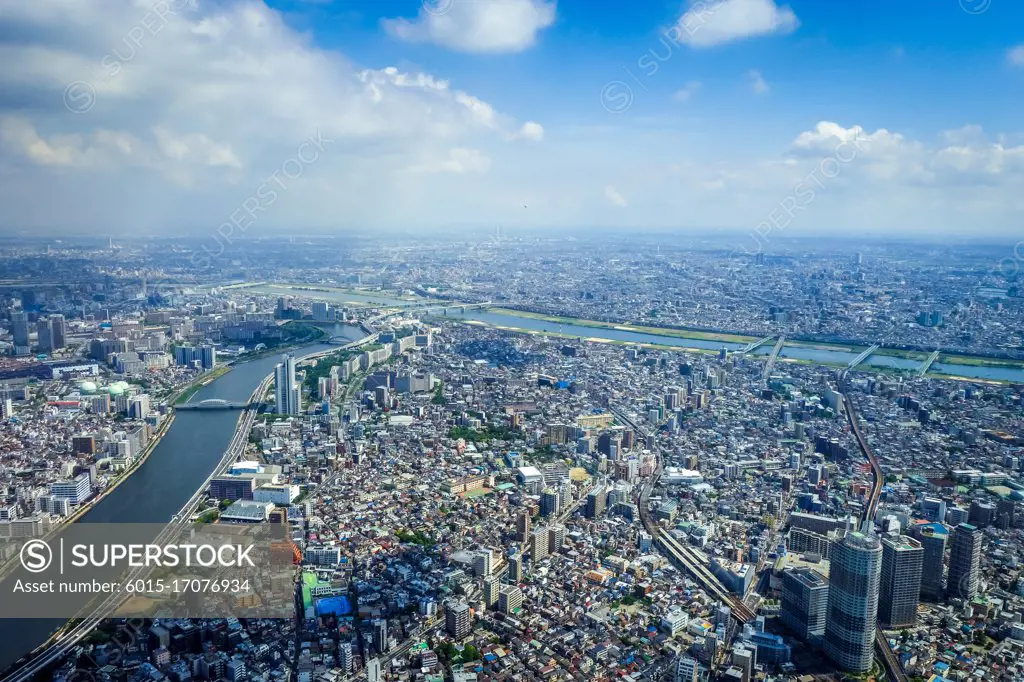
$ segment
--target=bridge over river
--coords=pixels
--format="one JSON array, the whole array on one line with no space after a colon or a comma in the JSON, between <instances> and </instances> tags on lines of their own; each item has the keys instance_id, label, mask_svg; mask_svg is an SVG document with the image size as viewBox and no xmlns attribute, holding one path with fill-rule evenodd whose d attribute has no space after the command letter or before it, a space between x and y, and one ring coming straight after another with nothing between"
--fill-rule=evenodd
<instances>
[{"instance_id":1,"label":"bridge over river","mask_svg":"<svg viewBox=\"0 0 1024 682\"><path fill-rule=\"evenodd\" d=\"M221 399L207 399L194 403L186 403L181 405L175 406L175 410L241 410L258 409L262 403L257 402L243 403L235 402L231 402Z\"/></svg>"}]
</instances>

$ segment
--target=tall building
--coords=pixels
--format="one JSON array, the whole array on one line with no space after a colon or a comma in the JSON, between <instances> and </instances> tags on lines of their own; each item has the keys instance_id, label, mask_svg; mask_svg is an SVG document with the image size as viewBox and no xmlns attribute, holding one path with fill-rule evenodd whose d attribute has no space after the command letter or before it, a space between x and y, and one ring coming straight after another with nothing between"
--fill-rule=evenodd
<instances>
[{"instance_id":1,"label":"tall building","mask_svg":"<svg viewBox=\"0 0 1024 682\"><path fill-rule=\"evenodd\" d=\"M924 550L920 541L904 536L892 536L882 539L882 564L878 618L885 624L892 628L910 627L916 623L918 606L920 597Z\"/></svg>"},{"instance_id":2,"label":"tall building","mask_svg":"<svg viewBox=\"0 0 1024 682\"><path fill-rule=\"evenodd\" d=\"M548 487L542 493L540 503L540 512L543 517L557 516L560 510L560 497L557 491Z\"/></svg>"},{"instance_id":3,"label":"tall building","mask_svg":"<svg viewBox=\"0 0 1024 682\"><path fill-rule=\"evenodd\" d=\"M606 502L607 492L604 486L599 486L588 493L586 501L585 512L585 516L592 519L596 518L603 514L606 506Z\"/></svg>"},{"instance_id":4,"label":"tall building","mask_svg":"<svg viewBox=\"0 0 1024 682\"><path fill-rule=\"evenodd\" d=\"M473 557L473 567L474 575L479 576L488 576L491 574L493 565L493 554L491 549L484 549L476 552Z\"/></svg>"},{"instance_id":5,"label":"tall building","mask_svg":"<svg viewBox=\"0 0 1024 682\"><path fill-rule=\"evenodd\" d=\"M471 630L471 620L470 609L467 604L459 602L447 606L445 610L445 626L448 633L457 640L462 638L469 634Z\"/></svg>"},{"instance_id":6,"label":"tall building","mask_svg":"<svg viewBox=\"0 0 1024 682\"><path fill-rule=\"evenodd\" d=\"M60 314L55 314L50 316L50 322L51 344L53 349L56 350L66 347L67 331L66 322L64 316Z\"/></svg>"},{"instance_id":7,"label":"tall building","mask_svg":"<svg viewBox=\"0 0 1024 682\"><path fill-rule=\"evenodd\" d=\"M330 320L330 307L328 303L319 301L314 301L312 304L312 310L313 320L323 322Z\"/></svg>"},{"instance_id":8,"label":"tall building","mask_svg":"<svg viewBox=\"0 0 1024 682\"><path fill-rule=\"evenodd\" d=\"M566 535L566 530L565 526L559 525L548 526L548 536L549 552L552 553L560 551L565 541Z\"/></svg>"},{"instance_id":9,"label":"tall building","mask_svg":"<svg viewBox=\"0 0 1024 682\"><path fill-rule=\"evenodd\" d=\"M945 592L943 576L944 568L944 558L949 532L941 523L930 523L921 525L914 529L914 534L921 544L923 552L921 582L921 598L933 600L941 600Z\"/></svg>"},{"instance_id":10,"label":"tall building","mask_svg":"<svg viewBox=\"0 0 1024 682\"><path fill-rule=\"evenodd\" d=\"M523 559L522 554L517 553L509 557L509 565L508 576L510 580L516 583L521 582L523 578Z\"/></svg>"},{"instance_id":11,"label":"tall building","mask_svg":"<svg viewBox=\"0 0 1024 682\"><path fill-rule=\"evenodd\" d=\"M351 672L353 667L352 646L350 642L345 641L338 644L338 662L341 669L347 673Z\"/></svg>"},{"instance_id":12,"label":"tall building","mask_svg":"<svg viewBox=\"0 0 1024 682\"><path fill-rule=\"evenodd\" d=\"M972 599L978 592L978 584L982 539L982 531L973 525L961 523L953 531L950 544L950 554L947 587L947 594L951 597L958 597L964 599Z\"/></svg>"},{"instance_id":13,"label":"tall building","mask_svg":"<svg viewBox=\"0 0 1024 682\"><path fill-rule=\"evenodd\" d=\"M498 602L500 583L496 575L487 575L483 581L483 599L486 606L490 609Z\"/></svg>"},{"instance_id":14,"label":"tall building","mask_svg":"<svg viewBox=\"0 0 1024 682\"><path fill-rule=\"evenodd\" d=\"M524 509L519 512L516 523L516 540L519 542L524 543L529 539L531 525L530 514L528 510Z\"/></svg>"},{"instance_id":15,"label":"tall building","mask_svg":"<svg viewBox=\"0 0 1024 682\"><path fill-rule=\"evenodd\" d=\"M210 345L204 345L199 347L199 358L203 369L213 369L216 364L216 350L214 346Z\"/></svg>"},{"instance_id":16,"label":"tall building","mask_svg":"<svg viewBox=\"0 0 1024 682\"><path fill-rule=\"evenodd\" d=\"M276 413L281 414L297 414L301 412L301 390L296 383L296 362L293 356L286 354L283 358L281 363L277 364L275 370L275 387Z\"/></svg>"},{"instance_id":17,"label":"tall building","mask_svg":"<svg viewBox=\"0 0 1024 682\"><path fill-rule=\"evenodd\" d=\"M814 641L824 637L828 610L828 595L829 587L828 580L820 574L810 569L804 568L784 571L782 581L781 619L802 641Z\"/></svg>"},{"instance_id":18,"label":"tall building","mask_svg":"<svg viewBox=\"0 0 1024 682\"><path fill-rule=\"evenodd\" d=\"M532 562L537 563L549 555L549 535L546 528L541 527L535 530L531 533L530 548Z\"/></svg>"},{"instance_id":19,"label":"tall building","mask_svg":"<svg viewBox=\"0 0 1024 682\"><path fill-rule=\"evenodd\" d=\"M839 668L854 672L866 672L871 669L877 619L881 570L882 547L877 537L854 531L846 536L832 549L829 581L828 610L823 651Z\"/></svg>"},{"instance_id":20,"label":"tall building","mask_svg":"<svg viewBox=\"0 0 1024 682\"><path fill-rule=\"evenodd\" d=\"M50 353L53 349L51 329L49 319L42 318L37 321L37 344L41 353Z\"/></svg>"},{"instance_id":21,"label":"tall building","mask_svg":"<svg viewBox=\"0 0 1024 682\"><path fill-rule=\"evenodd\" d=\"M373 630L373 642L375 650L380 653L386 653L388 649L387 638L387 621L383 619L377 619L372 622Z\"/></svg>"},{"instance_id":22,"label":"tall building","mask_svg":"<svg viewBox=\"0 0 1024 682\"><path fill-rule=\"evenodd\" d=\"M29 327L28 314L23 311L11 312L11 330L13 338L13 344L16 354L28 354L30 345L29 338Z\"/></svg>"}]
</instances>

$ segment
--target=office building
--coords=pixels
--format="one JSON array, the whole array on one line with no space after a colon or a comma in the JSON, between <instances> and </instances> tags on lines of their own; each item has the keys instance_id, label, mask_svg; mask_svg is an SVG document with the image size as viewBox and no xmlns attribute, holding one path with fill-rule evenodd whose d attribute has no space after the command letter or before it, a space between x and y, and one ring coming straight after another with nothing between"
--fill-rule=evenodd
<instances>
[{"instance_id":1,"label":"office building","mask_svg":"<svg viewBox=\"0 0 1024 682\"><path fill-rule=\"evenodd\" d=\"M283 358L281 363L277 364L275 368L275 389L276 413L281 414L297 414L301 412L301 389L296 383L296 359L287 353Z\"/></svg>"},{"instance_id":2,"label":"office building","mask_svg":"<svg viewBox=\"0 0 1024 682\"><path fill-rule=\"evenodd\" d=\"M471 620L470 609L467 604L459 602L447 606L445 610L445 627L448 633L454 638L458 640L468 635L471 630Z\"/></svg>"},{"instance_id":3,"label":"office building","mask_svg":"<svg viewBox=\"0 0 1024 682\"><path fill-rule=\"evenodd\" d=\"M37 342L39 353L48 353L53 350L50 323L46 317L38 320L36 325L37 329Z\"/></svg>"},{"instance_id":4,"label":"office building","mask_svg":"<svg viewBox=\"0 0 1024 682\"><path fill-rule=\"evenodd\" d=\"M388 649L387 636L387 621L384 619L377 619L372 622L373 632L373 642L375 650L380 653L386 653Z\"/></svg>"},{"instance_id":5,"label":"office building","mask_svg":"<svg viewBox=\"0 0 1024 682\"><path fill-rule=\"evenodd\" d=\"M940 600L945 592L943 575L944 571L944 557L949 534L948 530L940 523L930 523L921 525L914 529L914 534L922 546L922 552L921 597L930 600Z\"/></svg>"},{"instance_id":6,"label":"office building","mask_svg":"<svg viewBox=\"0 0 1024 682\"><path fill-rule=\"evenodd\" d=\"M756 648L745 643L739 643L733 647L731 661L732 666L739 669L742 673L741 678L743 682L748 682L752 679L757 659Z\"/></svg>"},{"instance_id":7,"label":"office building","mask_svg":"<svg viewBox=\"0 0 1024 682\"><path fill-rule=\"evenodd\" d=\"M978 586L982 540L982 531L973 525L961 523L954 529L951 537L947 593L951 597L957 597L963 599L970 599L978 594Z\"/></svg>"},{"instance_id":8,"label":"office building","mask_svg":"<svg viewBox=\"0 0 1024 682\"><path fill-rule=\"evenodd\" d=\"M607 492L605 486L599 486L588 493L586 501L585 512L585 516L592 519L596 518L603 514L606 507L606 502Z\"/></svg>"},{"instance_id":9,"label":"office building","mask_svg":"<svg viewBox=\"0 0 1024 682\"><path fill-rule=\"evenodd\" d=\"M483 549L474 553L472 562L473 570L475 576L488 576L492 574L493 558L492 550L488 549Z\"/></svg>"},{"instance_id":10,"label":"office building","mask_svg":"<svg viewBox=\"0 0 1024 682\"><path fill-rule=\"evenodd\" d=\"M782 579L781 619L801 640L812 642L817 641L824 636L828 609L828 598L829 584L826 578L814 570L802 568L784 571Z\"/></svg>"},{"instance_id":11,"label":"office building","mask_svg":"<svg viewBox=\"0 0 1024 682\"><path fill-rule=\"evenodd\" d=\"M661 619L660 624L661 628L667 632L670 637L674 637L684 632L689 624L689 615L687 611L678 608L674 608L664 615Z\"/></svg>"},{"instance_id":12,"label":"office building","mask_svg":"<svg viewBox=\"0 0 1024 682\"><path fill-rule=\"evenodd\" d=\"M968 523L979 528L985 528L992 524L996 518L996 506L991 503L978 500L973 500L969 506L968 515Z\"/></svg>"},{"instance_id":13,"label":"office building","mask_svg":"<svg viewBox=\"0 0 1024 682\"><path fill-rule=\"evenodd\" d=\"M910 627L916 623L918 606L920 597L924 551L921 542L905 536L891 536L882 539L882 568L880 586L880 596L878 617L881 622L891 628Z\"/></svg>"},{"instance_id":14,"label":"office building","mask_svg":"<svg viewBox=\"0 0 1024 682\"><path fill-rule=\"evenodd\" d=\"M543 491L540 502L540 512L543 517L557 516L560 509L560 496L556 490L549 488Z\"/></svg>"},{"instance_id":15,"label":"office building","mask_svg":"<svg viewBox=\"0 0 1024 682\"><path fill-rule=\"evenodd\" d=\"M85 501L91 494L91 480L89 474L83 472L70 481L59 481L53 482L50 486L50 494L53 498L66 500L71 504L79 504Z\"/></svg>"},{"instance_id":16,"label":"office building","mask_svg":"<svg viewBox=\"0 0 1024 682\"><path fill-rule=\"evenodd\" d=\"M934 522L942 522L945 520L947 508L945 501L937 498L926 498L921 501L920 506L923 516L928 519Z\"/></svg>"},{"instance_id":17,"label":"office building","mask_svg":"<svg viewBox=\"0 0 1024 682\"><path fill-rule=\"evenodd\" d=\"M54 351L65 347L67 342L67 328L64 316L60 314L54 314L49 317L50 326L51 344Z\"/></svg>"},{"instance_id":18,"label":"office building","mask_svg":"<svg viewBox=\"0 0 1024 682\"><path fill-rule=\"evenodd\" d=\"M853 672L868 672L871 668L877 619L881 570L882 547L877 537L859 532L854 532L847 535L832 548L828 600L828 617L825 630L824 653L841 669Z\"/></svg>"},{"instance_id":19,"label":"office building","mask_svg":"<svg viewBox=\"0 0 1024 682\"><path fill-rule=\"evenodd\" d=\"M225 475L211 479L209 490L210 498L217 500L254 500L255 478Z\"/></svg>"},{"instance_id":20,"label":"office building","mask_svg":"<svg viewBox=\"0 0 1024 682\"><path fill-rule=\"evenodd\" d=\"M16 355L27 355L30 351L30 337L28 316L26 312L21 311L11 313L11 331L13 340L14 351Z\"/></svg>"}]
</instances>

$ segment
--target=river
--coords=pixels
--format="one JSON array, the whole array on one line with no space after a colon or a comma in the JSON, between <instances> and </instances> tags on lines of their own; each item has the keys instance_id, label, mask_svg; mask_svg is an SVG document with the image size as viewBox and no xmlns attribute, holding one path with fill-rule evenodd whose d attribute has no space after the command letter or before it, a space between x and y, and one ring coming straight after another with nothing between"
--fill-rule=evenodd
<instances>
[{"instance_id":1,"label":"river","mask_svg":"<svg viewBox=\"0 0 1024 682\"><path fill-rule=\"evenodd\" d=\"M172 425L149 457L131 476L84 515L78 523L161 523L169 521L206 479L222 457L230 442L240 413L234 410L179 411ZM272 372L281 356L275 355L237 364L231 370L197 392L192 402L217 398L235 402L245 402L263 379ZM42 644L63 621L50 619L0 619L0 671L4 670L24 655ZM356 340L366 335L359 327L336 325L327 329L332 336L343 336ZM334 347L324 344L314 344L291 351L296 355L303 355Z\"/></svg>"},{"instance_id":2,"label":"river","mask_svg":"<svg viewBox=\"0 0 1024 682\"><path fill-rule=\"evenodd\" d=\"M493 325L579 336L585 338L596 338L635 343L655 344L674 348L716 350L723 348L734 351L745 347L740 343L684 338L609 328L602 328L560 323L515 315L477 310L472 310L461 313L449 311L446 316L484 322ZM1014 367L982 366L935 362L929 372L972 378L1008 381L1016 383L1024 383L1024 368ZM846 365L859 354L845 350L828 348L784 345L779 357L832 365ZM916 370L922 361L876 352L865 360L861 368ZM769 355L774 345L769 342L754 350L755 355Z\"/></svg>"}]
</instances>

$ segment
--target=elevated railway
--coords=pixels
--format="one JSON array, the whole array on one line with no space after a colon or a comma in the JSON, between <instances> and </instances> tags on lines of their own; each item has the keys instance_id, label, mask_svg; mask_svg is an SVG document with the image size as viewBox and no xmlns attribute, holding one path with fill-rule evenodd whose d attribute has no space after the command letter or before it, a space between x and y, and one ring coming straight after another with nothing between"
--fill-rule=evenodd
<instances>
[{"instance_id":1,"label":"elevated railway","mask_svg":"<svg viewBox=\"0 0 1024 682\"><path fill-rule=\"evenodd\" d=\"M863 434L861 430L855 404L850 395L850 386L847 380L847 373L843 372L842 382L845 411L852 432L861 450L869 464L873 480L871 492L861 516L861 530L868 533L873 527L873 519L877 510L884 481L883 473L877 458ZM875 634L875 646L889 679L898 682L909 682L909 678L903 670L882 630L878 628Z\"/></svg>"},{"instance_id":2,"label":"elevated railway","mask_svg":"<svg viewBox=\"0 0 1024 682\"><path fill-rule=\"evenodd\" d=\"M752 621L756 615L753 610L744 603L742 596L730 593L710 570L695 550L681 543L663 529L652 518L649 509L649 498L662 473L663 467L660 454L655 450L657 461L656 471L643 483L637 499L637 503L642 523L647 533L651 535L659 549L679 568L690 574L704 590L730 608L732 617L742 624ZM647 433L630 418L619 410L611 409L617 419L636 431L638 435L646 439Z\"/></svg>"}]
</instances>

